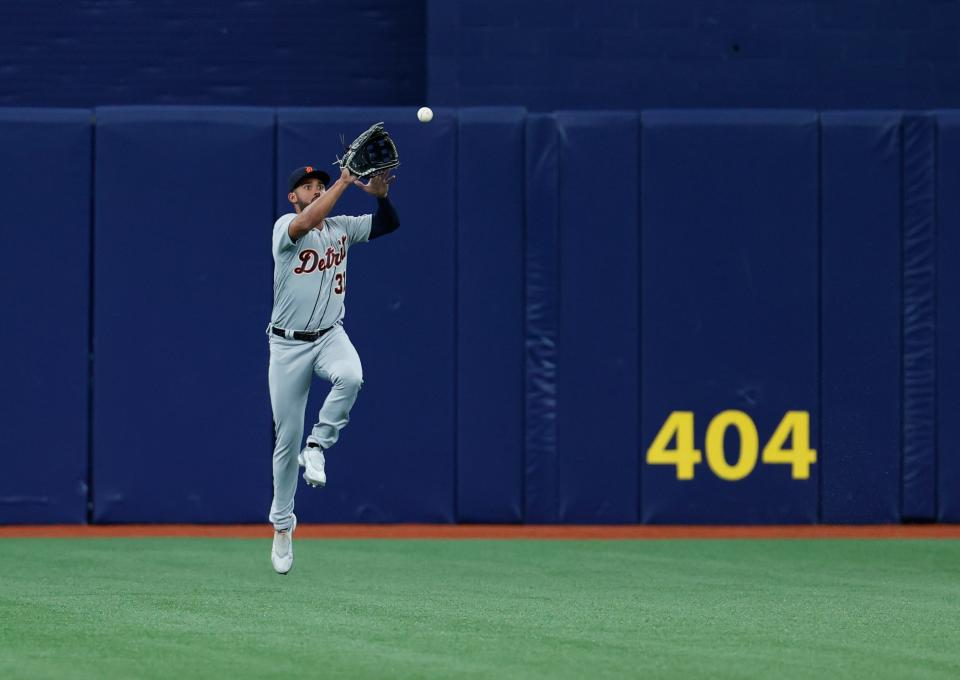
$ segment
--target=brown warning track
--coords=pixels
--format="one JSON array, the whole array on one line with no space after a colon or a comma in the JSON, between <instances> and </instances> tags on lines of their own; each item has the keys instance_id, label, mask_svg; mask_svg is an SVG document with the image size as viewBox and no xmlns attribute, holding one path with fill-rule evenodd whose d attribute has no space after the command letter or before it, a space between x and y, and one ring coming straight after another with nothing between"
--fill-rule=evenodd
<instances>
[{"instance_id":1,"label":"brown warning track","mask_svg":"<svg viewBox=\"0 0 960 680\"><path fill-rule=\"evenodd\" d=\"M960 525L872 525L868 526L818 525L788 526L661 526L639 525L598 526L576 525L440 525L412 524L374 525L346 525L317 524L297 526L296 538L331 539L543 539L576 540L711 539L960 539ZM271 526L264 525L62 525L0 526L0 538L135 538L158 537L248 538L265 538L271 536Z\"/></svg>"}]
</instances>

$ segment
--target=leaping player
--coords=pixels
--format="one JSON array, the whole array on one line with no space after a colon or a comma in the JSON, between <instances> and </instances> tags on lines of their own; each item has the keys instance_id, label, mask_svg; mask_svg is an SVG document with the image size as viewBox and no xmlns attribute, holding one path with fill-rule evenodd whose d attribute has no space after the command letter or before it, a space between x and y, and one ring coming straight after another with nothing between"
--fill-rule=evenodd
<instances>
[{"instance_id":1,"label":"leaping player","mask_svg":"<svg viewBox=\"0 0 960 680\"><path fill-rule=\"evenodd\" d=\"M271 321L268 328L270 356L268 377L276 440L273 456L274 495L269 518L275 529L271 558L276 573L287 574L293 566L292 538L297 521L293 511L299 466L304 466L303 479L312 486L321 487L326 483L324 452L336 443L362 385L361 361L342 324L347 281L347 257L350 246L386 235L399 228L399 217L386 195L395 176L385 170L364 183L343 167L339 178L331 186L328 174L309 166L295 169L289 177L287 198L295 211L281 216L274 224L272 246L274 265L274 297ZM378 199L376 213L359 216L329 216L337 201L352 184ZM314 373L333 384L303 449L299 450L304 429L303 414Z\"/></svg>"}]
</instances>

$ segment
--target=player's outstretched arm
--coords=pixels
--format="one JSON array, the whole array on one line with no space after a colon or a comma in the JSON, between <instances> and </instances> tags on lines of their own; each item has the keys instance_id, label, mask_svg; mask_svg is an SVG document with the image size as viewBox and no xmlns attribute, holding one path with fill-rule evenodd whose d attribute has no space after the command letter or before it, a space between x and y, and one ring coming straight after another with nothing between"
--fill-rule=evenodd
<instances>
[{"instance_id":1,"label":"player's outstretched arm","mask_svg":"<svg viewBox=\"0 0 960 680\"><path fill-rule=\"evenodd\" d=\"M378 208L372 217L371 231L369 238L371 240L395 231L399 226L399 216L387 196L391 184L395 181L396 177L387 170L374 176L365 184L359 180L354 181L356 185L367 193L377 198Z\"/></svg>"},{"instance_id":2,"label":"player's outstretched arm","mask_svg":"<svg viewBox=\"0 0 960 680\"><path fill-rule=\"evenodd\" d=\"M291 221L288 230L290 238L295 242L315 227L319 226L330 213L336 203L347 188L355 182L357 178L344 168L339 179L330 186L320 197L310 204Z\"/></svg>"},{"instance_id":3,"label":"player's outstretched arm","mask_svg":"<svg viewBox=\"0 0 960 680\"><path fill-rule=\"evenodd\" d=\"M399 217L395 209L390 201L387 197L377 197L378 208L372 217L371 229L369 239L371 240L390 233L396 230L400 225Z\"/></svg>"}]
</instances>

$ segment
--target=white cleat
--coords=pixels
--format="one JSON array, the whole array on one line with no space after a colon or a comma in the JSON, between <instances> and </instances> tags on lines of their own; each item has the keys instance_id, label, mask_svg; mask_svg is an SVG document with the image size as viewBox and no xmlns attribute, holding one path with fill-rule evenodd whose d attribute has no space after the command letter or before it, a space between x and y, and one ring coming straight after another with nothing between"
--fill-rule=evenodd
<instances>
[{"instance_id":1,"label":"white cleat","mask_svg":"<svg viewBox=\"0 0 960 680\"><path fill-rule=\"evenodd\" d=\"M321 448L308 446L299 454L298 459L300 466L304 467L303 479L311 486L316 487L324 487L326 483L325 464L325 459Z\"/></svg>"},{"instance_id":2,"label":"white cleat","mask_svg":"<svg viewBox=\"0 0 960 680\"><path fill-rule=\"evenodd\" d=\"M296 517L294 514L292 526L286 531L275 531L273 541L271 557L272 564L274 569L278 574L285 575L292 569L294 556L292 544L293 534L296 528L297 522Z\"/></svg>"}]
</instances>

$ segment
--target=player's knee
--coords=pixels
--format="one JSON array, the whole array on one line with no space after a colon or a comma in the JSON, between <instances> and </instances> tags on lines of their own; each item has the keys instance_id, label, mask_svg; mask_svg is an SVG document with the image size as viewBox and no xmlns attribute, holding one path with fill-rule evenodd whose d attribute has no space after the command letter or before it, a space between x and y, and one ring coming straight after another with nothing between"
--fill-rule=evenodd
<instances>
[{"instance_id":1,"label":"player's knee","mask_svg":"<svg viewBox=\"0 0 960 680\"><path fill-rule=\"evenodd\" d=\"M340 387L349 391L355 392L359 391L362 386L363 381L362 372L359 368L350 367L338 373L336 382Z\"/></svg>"}]
</instances>

